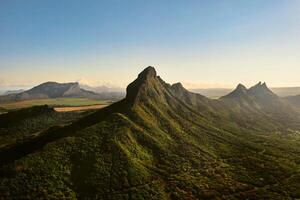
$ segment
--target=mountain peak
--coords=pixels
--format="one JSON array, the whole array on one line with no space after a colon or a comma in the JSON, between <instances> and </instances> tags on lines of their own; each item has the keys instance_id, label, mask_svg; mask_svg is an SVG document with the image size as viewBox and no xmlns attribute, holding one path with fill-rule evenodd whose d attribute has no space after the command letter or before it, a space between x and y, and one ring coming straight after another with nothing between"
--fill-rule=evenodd
<instances>
[{"instance_id":1,"label":"mountain peak","mask_svg":"<svg viewBox=\"0 0 300 200\"><path fill-rule=\"evenodd\" d=\"M266 82L264 82L262 83L261 81L257 83L257 84L250 88L251 89L258 88L263 89L261 88L265 89L268 89Z\"/></svg>"},{"instance_id":2,"label":"mountain peak","mask_svg":"<svg viewBox=\"0 0 300 200\"><path fill-rule=\"evenodd\" d=\"M172 84L172 86L171 87L175 89L178 88L176 89L180 89L184 88L182 84L180 82Z\"/></svg>"},{"instance_id":3,"label":"mountain peak","mask_svg":"<svg viewBox=\"0 0 300 200\"><path fill-rule=\"evenodd\" d=\"M246 91L248 89L242 84L240 82L236 88L236 90Z\"/></svg>"},{"instance_id":4,"label":"mountain peak","mask_svg":"<svg viewBox=\"0 0 300 200\"><path fill-rule=\"evenodd\" d=\"M31 95L36 95L41 96L41 95L46 98L56 98L64 96L65 93L70 94L73 92L78 91L76 92L80 91L80 88L78 83L76 82L64 83L50 82L50 81L41 84L27 91L26 92Z\"/></svg>"},{"instance_id":5,"label":"mountain peak","mask_svg":"<svg viewBox=\"0 0 300 200\"><path fill-rule=\"evenodd\" d=\"M23 92L12 94L7 95L0 98L0 102L19 101L25 100L40 99L54 98L71 97L82 97L93 98L97 98L98 96L97 94L86 90L81 89L78 82L63 83L59 83L51 81L50 81L43 83Z\"/></svg>"},{"instance_id":6,"label":"mountain peak","mask_svg":"<svg viewBox=\"0 0 300 200\"><path fill-rule=\"evenodd\" d=\"M180 82L174 84L173 85L172 83L171 88L177 95L181 94L181 95L188 92L183 86Z\"/></svg>"},{"instance_id":7,"label":"mountain peak","mask_svg":"<svg viewBox=\"0 0 300 200\"><path fill-rule=\"evenodd\" d=\"M265 91L269 90L270 91L265 82L264 83L260 82L250 88L249 90L250 94L251 92L254 93L260 91Z\"/></svg>"},{"instance_id":8,"label":"mountain peak","mask_svg":"<svg viewBox=\"0 0 300 200\"><path fill-rule=\"evenodd\" d=\"M48 81L34 87L35 88L39 88L54 87L79 87L79 83L77 82L61 83L56 82L52 81Z\"/></svg>"},{"instance_id":9,"label":"mountain peak","mask_svg":"<svg viewBox=\"0 0 300 200\"><path fill-rule=\"evenodd\" d=\"M230 93L222 98L243 98L250 99L248 98L259 100L267 101L278 98L279 97L275 94L268 88L266 83L264 82L260 82L248 89L243 85L241 84L238 85L235 90Z\"/></svg>"},{"instance_id":10,"label":"mountain peak","mask_svg":"<svg viewBox=\"0 0 300 200\"><path fill-rule=\"evenodd\" d=\"M235 90L232 91L232 92L225 96L223 97L226 98L239 97L246 96L248 91L247 90L247 89L244 85L240 84L238 84Z\"/></svg>"},{"instance_id":11,"label":"mountain peak","mask_svg":"<svg viewBox=\"0 0 300 200\"><path fill-rule=\"evenodd\" d=\"M146 68L138 75L138 78L145 79L152 77L156 77L156 71L154 67L150 66Z\"/></svg>"},{"instance_id":12,"label":"mountain peak","mask_svg":"<svg viewBox=\"0 0 300 200\"><path fill-rule=\"evenodd\" d=\"M252 87L248 90L249 94L258 98L262 98L264 99L269 98L267 99L273 98L277 98L277 95L275 94L268 88L266 83L259 82L259 83Z\"/></svg>"},{"instance_id":13,"label":"mountain peak","mask_svg":"<svg viewBox=\"0 0 300 200\"><path fill-rule=\"evenodd\" d=\"M157 77L155 68L151 66L150 66L146 68L145 68L132 83L129 84L126 90L127 93L125 98L131 102L135 101L136 98L141 89L145 87L146 84L152 80L150 79L154 79Z\"/></svg>"}]
</instances>

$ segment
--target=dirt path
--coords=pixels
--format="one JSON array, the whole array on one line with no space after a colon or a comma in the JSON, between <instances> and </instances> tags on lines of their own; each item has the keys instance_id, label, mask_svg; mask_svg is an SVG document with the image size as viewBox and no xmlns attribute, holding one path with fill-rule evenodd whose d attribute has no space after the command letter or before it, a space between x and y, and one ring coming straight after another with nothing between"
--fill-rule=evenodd
<instances>
[{"instance_id":1,"label":"dirt path","mask_svg":"<svg viewBox=\"0 0 300 200\"><path fill-rule=\"evenodd\" d=\"M74 111L89 110L100 109L105 107L108 105L92 105L88 106L82 106L66 107L55 107L54 110L58 112L67 112Z\"/></svg>"}]
</instances>

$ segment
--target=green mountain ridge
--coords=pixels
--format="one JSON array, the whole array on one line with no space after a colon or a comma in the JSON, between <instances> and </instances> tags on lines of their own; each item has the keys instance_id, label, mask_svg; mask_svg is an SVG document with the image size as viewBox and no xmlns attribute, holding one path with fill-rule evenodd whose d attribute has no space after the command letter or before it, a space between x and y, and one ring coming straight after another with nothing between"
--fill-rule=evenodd
<instances>
[{"instance_id":1,"label":"green mountain ridge","mask_svg":"<svg viewBox=\"0 0 300 200\"><path fill-rule=\"evenodd\" d=\"M7 199L13 198L98 199L289 199L300 198L300 142L298 113L292 110L274 94L270 92L265 84L259 84L248 90L241 85L231 94L217 100L209 99L201 95L189 92L179 83L171 85L163 81L156 73L154 67L148 67L138 75L138 78L128 85L126 98L112 105L88 115L68 125L48 129L35 138L0 149L0 194Z\"/></svg>"}]
</instances>

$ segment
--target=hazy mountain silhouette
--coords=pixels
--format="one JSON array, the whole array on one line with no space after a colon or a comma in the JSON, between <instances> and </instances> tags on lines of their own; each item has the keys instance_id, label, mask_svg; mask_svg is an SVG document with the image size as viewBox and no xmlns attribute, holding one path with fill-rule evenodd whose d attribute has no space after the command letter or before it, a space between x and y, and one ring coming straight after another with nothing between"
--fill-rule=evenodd
<instances>
[{"instance_id":1,"label":"hazy mountain silhouette","mask_svg":"<svg viewBox=\"0 0 300 200\"><path fill-rule=\"evenodd\" d=\"M266 124L264 118L271 118L271 119L281 123L288 124L292 123L295 124L299 117L299 113L296 112L292 107L287 104L267 87L266 83L259 83L252 87L247 89L243 86L239 85L236 90L229 94L220 98L225 102L232 108L236 109L241 113L240 116L242 118L256 118L260 117L262 122Z\"/></svg>"},{"instance_id":2,"label":"hazy mountain silhouette","mask_svg":"<svg viewBox=\"0 0 300 200\"><path fill-rule=\"evenodd\" d=\"M29 90L18 93L15 93L3 96L0 96L0 102L11 101L15 101L30 100L35 99L52 98L73 97L97 98L101 98L99 95L93 92L85 90L80 88L78 83L61 83L51 82L47 82L39 85Z\"/></svg>"},{"instance_id":3,"label":"hazy mountain silhouette","mask_svg":"<svg viewBox=\"0 0 300 200\"><path fill-rule=\"evenodd\" d=\"M232 89L226 88L199 88L197 89L189 89L190 91L201 94L208 97L213 98L218 98L226 95L231 92ZM274 93L280 97L294 96L300 94L300 87L273 87L269 89L274 92Z\"/></svg>"}]
</instances>

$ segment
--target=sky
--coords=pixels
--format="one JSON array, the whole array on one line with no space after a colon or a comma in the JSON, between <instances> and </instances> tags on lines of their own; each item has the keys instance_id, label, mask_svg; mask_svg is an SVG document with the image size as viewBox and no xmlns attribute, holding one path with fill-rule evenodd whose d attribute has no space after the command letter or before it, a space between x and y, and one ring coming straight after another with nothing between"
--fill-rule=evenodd
<instances>
[{"instance_id":1,"label":"sky","mask_svg":"<svg viewBox=\"0 0 300 200\"><path fill-rule=\"evenodd\" d=\"M270 87L277 87L300 86L300 0L292 0L157 0L146 1L140 0L42 0L0 0L0 89L7 88L29 87L46 81L69 82L75 81L93 86L104 85L124 87L137 77L138 73L148 66L154 66L161 77L169 83L181 82L188 88L200 88L233 87L239 83L250 86L260 81L266 82Z\"/></svg>"}]
</instances>

